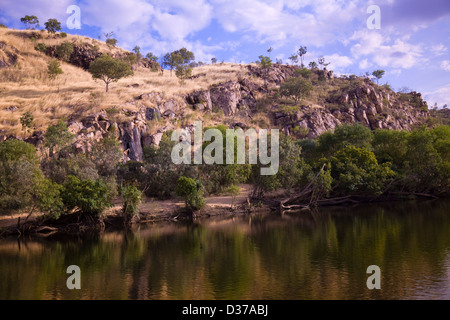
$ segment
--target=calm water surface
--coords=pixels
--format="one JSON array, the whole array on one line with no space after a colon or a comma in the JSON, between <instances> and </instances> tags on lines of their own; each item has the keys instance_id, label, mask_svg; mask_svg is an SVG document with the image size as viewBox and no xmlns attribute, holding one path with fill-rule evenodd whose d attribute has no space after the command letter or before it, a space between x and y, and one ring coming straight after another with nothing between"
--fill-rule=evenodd
<instances>
[{"instance_id":1,"label":"calm water surface","mask_svg":"<svg viewBox=\"0 0 450 320\"><path fill-rule=\"evenodd\" d=\"M411 202L370 205L354 208L328 208L317 212L286 215L258 214L250 216L203 220L196 223L178 223L150 225L134 232L118 232L80 237L54 236L44 239L36 238L0 240L0 299L290 299L450 299L450 200L441 200L430 202ZM382 269L381 290L368 291L366 268L371 265L377 265ZM81 290L69 291L66 286L68 265L78 265L81 269Z\"/></svg>"}]
</instances>

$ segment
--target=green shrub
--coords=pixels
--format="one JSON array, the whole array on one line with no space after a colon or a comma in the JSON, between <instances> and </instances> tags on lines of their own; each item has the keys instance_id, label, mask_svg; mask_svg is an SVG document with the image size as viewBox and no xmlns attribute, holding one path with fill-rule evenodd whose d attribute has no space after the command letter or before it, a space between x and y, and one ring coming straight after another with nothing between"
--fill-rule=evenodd
<instances>
[{"instance_id":1,"label":"green shrub","mask_svg":"<svg viewBox=\"0 0 450 320\"><path fill-rule=\"evenodd\" d=\"M60 185L48 179L42 177L37 179L36 180L34 186L36 194L36 200L37 206L41 212L43 212L49 215L54 219L58 219L64 211L64 206L61 194L63 187Z\"/></svg>"},{"instance_id":2,"label":"green shrub","mask_svg":"<svg viewBox=\"0 0 450 320\"><path fill-rule=\"evenodd\" d=\"M117 39L111 38L110 38L106 40L106 43L110 46L115 47L117 43Z\"/></svg>"},{"instance_id":3,"label":"green shrub","mask_svg":"<svg viewBox=\"0 0 450 320\"><path fill-rule=\"evenodd\" d=\"M125 186L120 189L120 194L123 200L123 205L122 212L125 222L129 221L134 217L139 215L139 206L142 200L143 193L139 189L134 186Z\"/></svg>"},{"instance_id":4,"label":"green shrub","mask_svg":"<svg viewBox=\"0 0 450 320\"><path fill-rule=\"evenodd\" d=\"M292 98L296 103L299 102L301 98L307 97L313 89L313 85L307 80L303 78L290 78L284 82L280 86L280 94L288 98ZM303 70L311 71L307 69Z\"/></svg>"},{"instance_id":5,"label":"green shrub","mask_svg":"<svg viewBox=\"0 0 450 320\"><path fill-rule=\"evenodd\" d=\"M63 32L61 32L59 36L62 38L66 38L67 37L67 33Z\"/></svg>"},{"instance_id":6,"label":"green shrub","mask_svg":"<svg viewBox=\"0 0 450 320\"><path fill-rule=\"evenodd\" d=\"M63 186L63 190L62 194L63 202L67 211L79 210L83 214L99 218L106 208L111 206L110 192L104 183L99 180L95 181L91 180L81 180L73 176L68 176L66 181Z\"/></svg>"},{"instance_id":7,"label":"green shrub","mask_svg":"<svg viewBox=\"0 0 450 320\"><path fill-rule=\"evenodd\" d=\"M182 176L178 179L177 186L175 190L178 195L184 198L186 208L192 211L196 211L200 209L205 205L205 201L203 195L203 187L200 181Z\"/></svg>"},{"instance_id":8,"label":"green shrub","mask_svg":"<svg viewBox=\"0 0 450 320\"><path fill-rule=\"evenodd\" d=\"M64 61L68 62L74 50L74 48L73 44L67 41L65 41L60 45L56 47L56 54L58 58Z\"/></svg>"},{"instance_id":9,"label":"green shrub","mask_svg":"<svg viewBox=\"0 0 450 320\"><path fill-rule=\"evenodd\" d=\"M374 153L365 148L357 148L353 146L349 146L337 152L335 156L331 158L332 177L336 183L336 187L344 194L366 193L376 195L382 193L388 182L390 182L396 173L390 169L391 164L387 163L379 165Z\"/></svg>"},{"instance_id":10,"label":"green shrub","mask_svg":"<svg viewBox=\"0 0 450 320\"><path fill-rule=\"evenodd\" d=\"M312 70L305 68L301 68L303 69L297 70L295 71L295 75L298 76L302 76L302 77L307 79L311 77L313 75L313 71L310 71Z\"/></svg>"}]
</instances>

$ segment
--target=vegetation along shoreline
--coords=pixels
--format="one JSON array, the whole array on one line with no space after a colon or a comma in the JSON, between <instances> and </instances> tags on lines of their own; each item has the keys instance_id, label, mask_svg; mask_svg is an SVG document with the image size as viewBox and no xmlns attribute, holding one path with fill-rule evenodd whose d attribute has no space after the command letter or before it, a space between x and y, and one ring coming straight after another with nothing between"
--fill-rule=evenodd
<instances>
[{"instance_id":1,"label":"vegetation along shoreline","mask_svg":"<svg viewBox=\"0 0 450 320\"><path fill-rule=\"evenodd\" d=\"M291 57L291 63L275 62L263 54L255 63L239 64L195 61L195 54L184 48L168 53L159 59L149 52L145 57L137 46L132 53L119 48L110 34L105 41L61 33L56 30L41 31L0 28L0 200L0 218L13 217L6 225L0 224L0 238L9 235L66 233L78 234L90 230L130 227L148 222L190 220L207 216L247 214L261 210L284 212L307 212L323 206L341 206L381 201L442 198L450 195L450 131L448 109L429 108L421 94L405 88L396 91L388 84L379 84L385 72L379 69L362 75L335 75L323 57L304 66L305 46ZM227 164L191 162L176 164L171 160L174 147L181 142L172 140L172 133L179 129L192 134L199 121L204 132L213 129L224 137L229 129L256 130L279 130L279 166L274 175L260 175L266 165L245 161L231 161ZM219 141L202 141L196 148L206 150ZM226 147L214 152L214 157L227 159Z\"/></svg>"}]
</instances>

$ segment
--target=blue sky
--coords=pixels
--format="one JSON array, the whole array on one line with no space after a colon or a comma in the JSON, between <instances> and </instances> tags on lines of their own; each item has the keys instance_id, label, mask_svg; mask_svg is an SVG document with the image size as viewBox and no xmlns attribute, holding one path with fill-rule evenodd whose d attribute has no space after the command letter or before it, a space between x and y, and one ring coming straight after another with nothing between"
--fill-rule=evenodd
<instances>
[{"instance_id":1,"label":"blue sky","mask_svg":"<svg viewBox=\"0 0 450 320\"><path fill-rule=\"evenodd\" d=\"M267 48L272 47L271 59L282 59L285 63L289 62L288 57L301 46L308 46L308 54L304 57L307 63L323 55L330 64L330 68L341 74L361 74L378 69L386 69L386 74L381 83L387 82L396 90L405 87L422 92L431 106L436 102L440 107L450 103L450 0L444 0L218 0L62 0L58 1L42 0L1 0L0 11L0 22L12 28L24 28L19 19L28 13L38 16L42 25L48 18L56 18L63 23L64 29L68 33L85 35L95 38L107 32L114 32L120 47L130 50L137 44L144 54L151 51L157 55L184 47L194 52L198 61L209 62L212 57L229 62L246 63L254 61L262 54L268 55ZM81 8L81 30L67 29L66 21L70 15L66 10L72 4ZM381 29L369 29L366 22L371 15L366 9L371 5L377 5L381 10Z\"/></svg>"}]
</instances>

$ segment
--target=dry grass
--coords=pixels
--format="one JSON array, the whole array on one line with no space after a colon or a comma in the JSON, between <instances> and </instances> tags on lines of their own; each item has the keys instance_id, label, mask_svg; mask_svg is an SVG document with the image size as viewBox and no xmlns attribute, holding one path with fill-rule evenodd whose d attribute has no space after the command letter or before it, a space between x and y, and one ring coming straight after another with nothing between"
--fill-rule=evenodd
<instances>
[{"instance_id":1,"label":"dry grass","mask_svg":"<svg viewBox=\"0 0 450 320\"><path fill-rule=\"evenodd\" d=\"M104 42L84 37L71 35L66 38L48 38L47 32L33 31L22 31L0 28L0 40L15 48L19 51L19 59L14 67L0 69L0 129L1 134L23 135L19 119L25 112L30 111L34 117L35 130L45 130L50 124L54 124L60 119L71 115L84 116L111 108L118 108L133 111L137 111L140 107L152 105L152 101L139 102L123 105L134 100L138 96L145 93L158 92L164 94L164 100L168 100L174 97L181 100L179 96L198 90L205 90L211 85L237 79L241 77L246 77L246 70L244 66L229 63L203 66L193 70L194 79L188 80L182 86L175 75L171 76L169 70L162 74L145 69L136 70L133 77L123 79L116 83L111 84L109 93L105 94L105 84L101 81L94 81L89 73L81 69L66 63L61 62L64 73L52 82L47 75L47 63L52 59L34 49L35 43L44 42L47 46L57 45L65 41L90 44L98 47L101 52L115 53L123 50L119 48L111 48ZM45 38L33 42L29 37L32 32L40 34ZM15 105L19 109L13 112L5 109ZM134 83L140 86L133 87Z\"/></svg>"}]
</instances>

